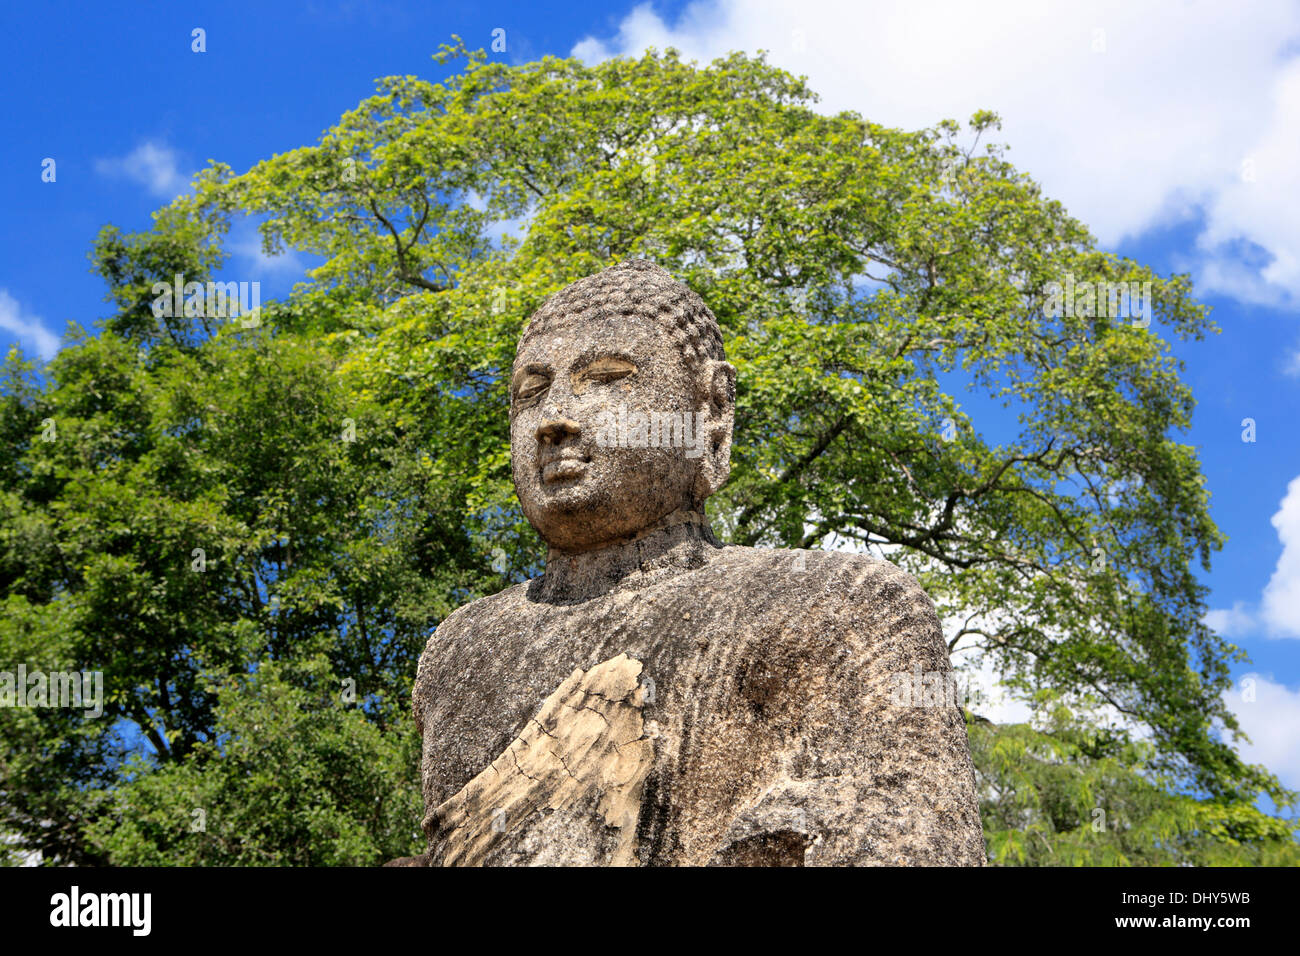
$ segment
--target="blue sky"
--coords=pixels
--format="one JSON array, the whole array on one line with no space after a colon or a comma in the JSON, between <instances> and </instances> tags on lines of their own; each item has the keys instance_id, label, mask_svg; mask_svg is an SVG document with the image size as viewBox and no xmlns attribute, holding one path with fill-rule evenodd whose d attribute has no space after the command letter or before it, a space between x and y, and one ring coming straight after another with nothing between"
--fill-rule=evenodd
<instances>
[{"instance_id":1,"label":"blue sky","mask_svg":"<svg viewBox=\"0 0 1300 956\"><path fill-rule=\"evenodd\" d=\"M1223 332L1206 342L1175 346L1199 403L1188 441L1198 447L1213 497L1213 516L1230 540L1210 573L1212 620L1250 653L1254 663L1233 673L1259 675L1255 703L1232 702L1256 743L1245 752L1300 788L1300 294L1300 4L1079 3L1062 12L1025 0L1001 4L722 0L694 3L200 3L6 4L0 14L4 55L0 254L0 349L18 340L29 355L52 354L69 319L88 327L105 312L103 284L89 272L88 246L103 223L137 231L210 158L242 171L260 159L309 143L372 90L375 77L396 74L436 75L429 55L454 33L486 49L496 28L506 30L507 60L575 53L588 60L672 44L697 59L765 47L776 64L807 75L828 110L853 108L874 121L912 129L989 108L1001 113L1011 158L1095 231L1104 247L1149 264L1162 274L1187 270ZM284 294L301 274L302 260L266 260L251 229L231 237L240 273L261 280L264 299ZM1257 422L1256 442L1241 441L1244 418ZM205 30L206 53L191 51L193 29ZM55 160L56 182L41 181L44 159Z\"/></svg>"}]
</instances>

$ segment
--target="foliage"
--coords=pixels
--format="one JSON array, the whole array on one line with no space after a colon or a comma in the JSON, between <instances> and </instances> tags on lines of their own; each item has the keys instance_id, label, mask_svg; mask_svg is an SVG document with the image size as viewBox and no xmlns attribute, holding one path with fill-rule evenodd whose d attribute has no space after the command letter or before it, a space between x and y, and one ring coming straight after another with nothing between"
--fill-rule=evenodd
<instances>
[{"instance_id":1,"label":"foliage","mask_svg":"<svg viewBox=\"0 0 1300 956\"><path fill-rule=\"evenodd\" d=\"M1294 836L1294 822L1271 816L1251 805L1175 793L1150 770L1154 749L1146 742L1136 742L1087 720L1056 700L1041 731L1027 724L997 726L971 718L968 725L980 792L981 815L991 863L1009 866L1150 866L1173 865L1220 866L1300 866L1300 847Z\"/></svg>"},{"instance_id":2,"label":"foliage","mask_svg":"<svg viewBox=\"0 0 1300 956\"><path fill-rule=\"evenodd\" d=\"M107 716L91 723L52 709L0 711L0 827L58 862L370 862L409 851L406 701L424 637L456 605L538 572L543 549L520 513L510 484L505 379L521 324L548 294L624 257L652 257L694 287L716 312L739 377L732 481L709 502L714 525L735 544L880 546L924 582L960 645L981 653L1020 695L1044 701L1096 700L1124 722L1093 730L1057 720L1044 702L1040 729L972 727L978 767L994 793L983 809L993 852L1016 862L1157 862L1286 857L1289 822L1253 810L1263 796L1285 810L1296 797L1236 753L1237 722L1224 703L1231 662L1244 656L1203 624L1205 590L1195 576L1221 544L1194 449L1179 440L1195 405L1167 341L1215 331L1185 276L1160 277L1139 263L1099 251L1091 234L984 140L999 124L991 112L912 133L881 127L851 113L820 115L804 81L739 53L700 68L670 51L589 66L556 58L509 66L454 44L434 60L464 63L441 83L393 76L314 144L275 156L240 174L217 162L143 234L104 229L92 252L115 308L96 337L83 335L37 375L15 355L4 368L0 433L0 657L106 673ZM154 318L152 283L214 278L227 266L221 240L234 217L257 216L267 250L311 253L322 261L285 301L267 304L258 329L204 318ZM1150 282L1150 327L1100 308L1048 309L1051 283ZM1128 827L1093 837L1085 825L1101 793ZM333 681L356 681L357 704L322 703ZM210 830L190 833L190 810L206 800Z\"/></svg>"},{"instance_id":3,"label":"foliage","mask_svg":"<svg viewBox=\"0 0 1300 956\"><path fill-rule=\"evenodd\" d=\"M423 807L417 777L410 772L419 759L418 742L398 726L381 729L359 709L339 706L339 684L323 655L292 664L265 660L252 675L228 678L217 694L215 741L200 743L184 760L155 769L138 762L128 766L128 779L103 798L109 808L88 827L88 840L116 865L365 865L410 854L421 841L417 824Z\"/></svg>"}]
</instances>

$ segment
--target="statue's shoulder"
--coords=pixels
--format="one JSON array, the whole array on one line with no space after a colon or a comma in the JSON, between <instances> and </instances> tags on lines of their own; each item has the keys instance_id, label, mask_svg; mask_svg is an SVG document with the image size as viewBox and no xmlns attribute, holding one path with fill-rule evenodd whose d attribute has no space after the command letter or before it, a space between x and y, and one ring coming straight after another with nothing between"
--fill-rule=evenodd
<instances>
[{"instance_id":1,"label":"statue's shoulder","mask_svg":"<svg viewBox=\"0 0 1300 956\"><path fill-rule=\"evenodd\" d=\"M770 549L730 546L721 549L718 571L742 590L786 595L795 600L817 599L817 603L829 607L859 603L903 605L910 609L933 612L934 605L915 577L888 561L868 555L848 552L796 549Z\"/></svg>"},{"instance_id":2,"label":"statue's shoulder","mask_svg":"<svg viewBox=\"0 0 1300 956\"><path fill-rule=\"evenodd\" d=\"M732 546L724 548L717 563L716 587L738 606L732 609L746 619L775 614L787 621L798 621L855 643L894 644L909 657L918 651L926 658L948 655L935 605L916 578L887 560L849 552L794 549L765 549Z\"/></svg>"},{"instance_id":3,"label":"statue's shoulder","mask_svg":"<svg viewBox=\"0 0 1300 956\"><path fill-rule=\"evenodd\" d=\"M503 622L520 615L530 581L525 581L493 594L473 600L459 607L438 623L427 639L421 658L420 673L436 658L440 660L452 660L471 649L475 642L475 635L480 635L486 631L501 632Z\"/></svg>"},{"instance_id":4,"label":"statue's shoulder","mask_svg":"<svg viewBox=\"0 0 1300 956\"><path fill-rule=\"evenodd\" d=\"M532 582L527 580L520 583L512 585L498 592L471 601L459 607L445 619L444 623L460 627L494 616L509 612L526 601L527 590Z\"/></svg>"},{"instance_id":5,"label":"statue's shoulder","mask_svg":"<svg viewBox=\"0 0 1300 956\"><path fill-rule=\"evenodd\" d=\"M428 697L432 686L447 679L447 674L476 672L481 662L478 657L483 652L483 635L507 632L515 618L522 620L521 607L525 603L529 580L493 594L473 600L459 607L438 623L429 636L419 660L413 693L417 726L422 725L419 701Z\"/></svg>"}]
</instances>

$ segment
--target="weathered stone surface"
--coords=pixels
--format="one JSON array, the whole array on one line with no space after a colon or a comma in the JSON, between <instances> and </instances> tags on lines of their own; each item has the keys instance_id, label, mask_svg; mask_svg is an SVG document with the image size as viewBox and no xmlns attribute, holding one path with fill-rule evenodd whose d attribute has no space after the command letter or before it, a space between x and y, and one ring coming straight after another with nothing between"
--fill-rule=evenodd
<instances>
[{"instance_id":1,"label":"weathered stone surface","mask_svg":"<svg viewBox=\"0 0 1300 956\"><path fill-rule=\"evenodd\" d=\"M644 782L653 760L652 740L644 734L642 711L644 692L637 684L641 663L622 654L588 670L574 669L491 765L429 814L423 825L442 849L439 859L443 865L474 865L500 863L567 864L579 863L631 865L636 844L636 830Z\"/></svg>"},{"instance_id":2,"label":"weathered stone surface","mask_svg":"<svg viewBox=\"0 0 1300 956\"><path fill-rule=\"evenodd\" d=\"M715 321L698 297L650 263L632 262L580 281L548 300L522 336L511 389L512 466L522 509L550 546L544 575L458 609L437 628L421 659L414 696L415 717L423 739L422 777L429 851L410 865L520 864L649 865L982 865L984 850L964 723L954 701L899 701L900 677L951 674L947 651L933 605L914 579L887 562L835 552L766 550L718 545L703 514L703 500L726 480L734 404L734 369L724 361ZM686 425L657 447L611 438L610 423L639 412Z\"/></svg>"}]
</instances>

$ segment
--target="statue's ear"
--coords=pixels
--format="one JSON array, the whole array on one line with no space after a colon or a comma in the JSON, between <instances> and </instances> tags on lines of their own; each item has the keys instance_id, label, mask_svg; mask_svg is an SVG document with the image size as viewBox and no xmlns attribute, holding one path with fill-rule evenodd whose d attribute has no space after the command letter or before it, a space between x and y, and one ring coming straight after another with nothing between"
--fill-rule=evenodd
<instances>
[{"instance_id":1,"label":"statue's ear","mask_svg":"<svg viewBox=\"0 0 1300 956\"><path fill-rule=\"evenodd\" d=\"M696 501L702 501L720 488L728 478L730 467L730 452L734 423L736 368L725 361L709 360L703 372L708 383L708 396L700 413L699 432L703 445L700 463L693 490Z\"/></svg>"}]
</instances>

